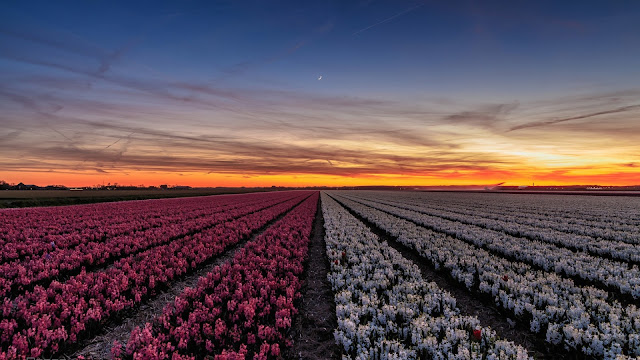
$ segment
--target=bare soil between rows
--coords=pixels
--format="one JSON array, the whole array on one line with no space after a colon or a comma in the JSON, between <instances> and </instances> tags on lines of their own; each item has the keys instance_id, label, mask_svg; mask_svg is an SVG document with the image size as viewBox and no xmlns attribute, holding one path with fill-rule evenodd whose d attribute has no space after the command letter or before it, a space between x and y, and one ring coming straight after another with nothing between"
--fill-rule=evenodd
<instances>
[{"instance_id":1,"label":"bare soil between rows","mask_svg":"<svg viewBox=\"0 0 640 360\"><path fill-rule=\"evenodd\" d=\"M293 347L284 352L283 358L288 359L312 360L329 359L340 359L341 354L333 336L333 332L337 325L334 297L327 276L329 268L324 237L324 222L321 205L321 200L318 200L317 211L312 230L308 253L308 257L302 277L303 285L301 289L301 297L297 307L299 311L294 318L290 335L293 341Z\"/></svg>"}]
</instances>

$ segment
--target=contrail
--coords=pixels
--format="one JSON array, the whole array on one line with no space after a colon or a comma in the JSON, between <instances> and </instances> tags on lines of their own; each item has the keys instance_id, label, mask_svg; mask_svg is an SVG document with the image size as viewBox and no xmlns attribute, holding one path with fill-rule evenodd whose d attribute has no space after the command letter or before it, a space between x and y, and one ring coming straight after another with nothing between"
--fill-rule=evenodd
<instances>
[{"instance_id":1,"label":"contrail","mask_svg":"<svg viewBox=\"0 0 640 360\"><path fill-rule=\"evenodd\" d=\"M52 127L49 123L45 121L46 126L50 129L58 134L67 140L73 143L73 140L68 137L61 132Z\"/></svg>"},{"instance_id":2,"label":"contrail","mask_svg":"<svg viewBox=\"0 0 640 360\"><path fill-rule=\"evenodd\" d=\"M390 17L379 22L362 29L359 30L353 33L352 36L355 36L374 27L390 21L398 17L415 10L423 6L424 4L425 3L421 3L417 5L416 5Z\"/></svg>"},{"instance_id":3,"label":"contrail","mask_svg":"<svg viewBox=\"0 0 640 360\"><path fill-rule=\"evenodd\" d=\"M122 140L126 138L130 138L135 132L136 131L132 132L128 135L124 137L122 137L117 140L103 149L104 150L105 150L116 144Z\"/></svg>"}]
</instances>

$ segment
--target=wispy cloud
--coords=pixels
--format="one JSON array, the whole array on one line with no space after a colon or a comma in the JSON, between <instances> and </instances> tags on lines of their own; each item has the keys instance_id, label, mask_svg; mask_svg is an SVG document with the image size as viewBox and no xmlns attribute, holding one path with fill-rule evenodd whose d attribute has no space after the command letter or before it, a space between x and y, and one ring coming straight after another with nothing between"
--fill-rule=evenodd
<instances>
[{"instance_id":1,"label":"wispy cloud","mask_svg":"<svg viewBox=\"0 0 640 360\"><path fill-rule=\"evenodd\" d=\"M102 61L107 61L113 54L69 32L47 30L32 28L25 28L0 24L0 34L3 35L36 43L78 55L93 58Z\"/></svg>"},{"instance_id":2,"label":"wispy cloud","mask_svg":"<svg viewBox=\"0 0 640 360\"><path fill-rule=\"evenodd\" d=\"M638 109L640 109L640 105L631 105L613 109L609 109L591 113L568 117L557 119L548 120L531 122L515 126L509 129L509 131L514 131L523 129L536 127L540 127L562 123L570 121L585 119L606 115L619 113L632 111Z\"/></svg>"},{"instance_id":3,"label":"wispy cloud","mask_svg":"<svg viewBox=\"0 0 640 360\"><path fill-rule=\"evenodd\" d=\"M518 172L536 162L555 164L580 157L579 153L605 134L624 141L603 143L602 152L613 154L640 149L629 142L639 136L635 114L639 108L636 90L591 94L532 102L516 99L492 103L470 103L456 98L443 101L354 96L337 93L330 95L302 91L267 88L231 88L208 82L166 78L153 74L121 71L127 60L124 55L132 45L127 43L113 51L107 51L74 36L14 30L0 26L0 34L28 41L36 46L57 49L73 57L53 55L45 58L20 48L5 48L0 54L3 59L35 67L33 74L17 76L2 74L4 81L0 86L1 121L4 127L0 132L0 168L6 171L49 171L62 172L89 171L102 173L144 171L218 173L254 176L265 174L307 174L357 177L389 174L397 176L462 176L475 172ZM303 40L277 54L265 57L265 61L274 61L292 54L309 43ZM616 161L618 168L636 168L637 158L625 157ZM610 119L579 129L572 128L579 120ZM359 33L421 7L417 5L367 28L361 29ZM560 141L567 137L567 131L584 135L566 146ZM330 21L316 29L319 35L330 31L334 23ZM565 132L547 130L552 125L563 128ZM624 142L625 149L616 147Z\"/></svg>"},{"instance_id":4,"label":"wispy cloud","mask_svg":"<svg viewBox=\"0 0 640 360\"><path fill-rule=\"evenodd\" d=\"M493 128L500 122L504 121L505 117L518 108L519 104L516 102L513 103L503 104L494 104L486 105L474 110L460 112L448 115L444 117L444 121L455 124L464 124L489 128Z\"/></svg>"},{"instance_id":5,"label":"wispy cloud","mask_svg":"<svg viewBox=\"0 0 640 360\"><path fill-rule=\"evenodd\" d=\"M347 144L340 146L317 143L306 145L266 139L255 139L245 136L219 136L210 133L195 135L150 128L138 128L127 125L83 120L74 120L75 138L81 143L74 146L53 141L35 142L31 141L7 142L0 146L29 154L33 158L57 162L59 168L98 168L107 171L118 169L143 168L149 170L168 171L172 170L251 174L270 173L287 173L328 174L344 176L379 173L416 174L432 171L440 171L458 162L458 168L483 169L488 167L487 158L479 162L477 156L473 164L466 163L470 154L447 153L440 151L431 155L427 152L403 155L382 149L354 147ZM375 132L371 129L361 129L371 132L372 141L375 136L386 145L393 141L399 144L403 138L410 139L409 134L385 136L384 131ZM5 159L3 165L8 169L18 167L44 170L50 167L49 162L31 164L27 161L18 163ZM316 127L315 134L319 139L335 141L335 129ZM87 134L109 134L104 136L114 139L105 147L96 147L96 135L87 138ZM362 139L356 128L352 127L350 136L357 136L356 140ZM119 147L126 138L129 148ZM493 159L495 163L504 162L504 159Z\"/></svg>"}]
</instances>

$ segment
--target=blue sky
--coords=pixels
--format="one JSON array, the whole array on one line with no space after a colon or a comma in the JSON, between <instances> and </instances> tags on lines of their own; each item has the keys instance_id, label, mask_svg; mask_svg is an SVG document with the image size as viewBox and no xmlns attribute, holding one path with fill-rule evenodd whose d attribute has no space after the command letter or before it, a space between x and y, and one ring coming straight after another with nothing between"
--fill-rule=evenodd
<instances>
[{"instance_id":1,"label":"blue sky","mask_svg":"<svg viewBox=\"0 0 640 360\"><path fill-rule=\"evenodd\" d=\"M444 1L183 1L179 2L35 1L7 1L0 16L0 104L4 110L0 135L6 147L5 179L41 173L88 174L92 172L125 178L135 171L155 173L159 177L177 173L253 176L297 173L322 176L373 177L382 174L425 176L431 183L457 171L540 172L589 166L620 172L611 159L635 149L631 144L637 139L638 91L640 84L640 3L636 1ZM252 158L253 146L263 143L282 150L268 159ZM214 149L189 146L186 139L216 138ZM596 165L575 155L586 151L606 153ZM513 147L526 149L525 155L503 153ZM621 163L634 165L638 156L626 155ZM563 139L578 132L580 139L568 144ZM156 156L160 142L170 155ZM436 169L420 162L426 153ZM375 159L364 164L354 160L360 156ZM307 151L308 155L283 155ZM207 162L191 161L204 156Z\"/></svg>"},{"instance_id":2,"label":"blue sky","mask_svg":"<svg viewBox=\"0 0 640 360\"><path fill-rule=\"evenodd\" d=\"M316 74L324 74L323 91L333 91L331 84L346 90L364 92L372 86L402 92L438 92L443 87L456 91L477 90L488 85L497 92L501 89L525 94L555 88L561 91L584 86L603 86L612 81L622 83L638 79L639 71L633 62L640 54L640 5L636 2L520 2L418 2L414 1L320 2L309 4L293 1L165 2L143 2L132 4L101 1L79 2L16 2L9 2L1 17L3 26L19 31L35 31L68 37L69 42L77 40L108 52L122 51L122 62L135 63L178 78L215 80L222 76L226 83L242 85L251 83L316 90ZM3 37L3 43L9 50L32 47L19 38ZM396 15L400 16L355 35L358 31ZM46 56L47 48L33 49L34 55ZM76 66L88 65L86 59L78 58ZM234 71L236 76L223 76Z\"/></svg>"}]
</instances>

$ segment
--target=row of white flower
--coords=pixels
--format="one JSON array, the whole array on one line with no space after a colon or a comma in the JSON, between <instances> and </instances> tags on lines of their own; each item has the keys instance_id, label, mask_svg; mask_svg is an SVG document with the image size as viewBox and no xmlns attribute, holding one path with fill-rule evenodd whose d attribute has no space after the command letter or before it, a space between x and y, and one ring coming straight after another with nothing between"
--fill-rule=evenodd
<instances>
[{"instance_id":1,"label":"row of white flower","mask_svg":"<svg viewBox=\"0 0 640 360\"><path fill-rule=\"evenodd\" d=\"M470 224L472 221L461 222L430 215L388 204L379 200L373 201L358 197L348 196L366 205L415 222L435 230L455 237L504 256L538 266L547 271L554 271L560 274L579 277L584 280L593 281L609 286L624 294L628 294L636 299L640 299L640 268L636 265L631 266L627 263L603 258L591 255L582 251L574 251L545 242L512 236L499 231L493 230Z\"/></svg>"},{"instance_id":2,"label":"row of white flower","mask_svg":"<svg viewBox=\"0 0 640 360\"><path fill-rule=\"evenodd\" d=\"M478 216L488 219L515 224L522 224L518 230L529 235L538 236L540 240L553 241L553 237L560 237L569 246L579 240L587 241L590 248L597 253L607 253L601 251L611 246L622 250L634 243L632 255L640 256L640 251L637 245L640 244L640 227L627 224L616 224L609 222L603 222L598 219L571 219L555 216L544 215L537 213L526 213L515 211L512 208L468 201L462 203L434 201L424 193L398 193L385 192L376 194L377 199L391 200L408 205L415 205L434 210L446 210L453 213ZM528 227L528 225L538 230L544 230L542 237L539 232L533 234ZM567 234L574 238L574 239L567 238ZM599 210L606 212L607 208Z\"/></svg>"},{"instance_id":3,"label":"row of white flower","mask_svg":"<svg viewBox=\"0 0 640 360\"><path fill-rule=\"evenodd\" d=\"M613 229L591 228L582 225L568 224L532 217L524 217L520 215L481 208L450 205L444 206L422 201L418 198L402 197L396 197L391 194L380 194L375 196L375 200L445 218L450 220L466 222L516 236L520 236L552 243L567 247L607 256L626 261L640 262L640 227L635 228L634 231L618 231L614 234L610 232ZM624 239L619 241L615 237ZM611 233L609 237L607 233Z\"/></svg>"},{"instance_id":4,"label":"row of white flower","mask_svg":"<svg viewBox=\"0 0 640 360\"><path fill-rule=\"evenodd\" d=\"M596 288L575 286L574 282L552 272L538 271L523 263L509 261L458 239L417 226L410 222L340 196L336 193L329 193L351 209L386 231L430 261L437 268L442 268L454 278L471 290L491 296L497 305L513 313L517 319L529 322L531 331L546 334L546 340L551 343L582 351L585 355L593 355L610 359L622 354L640 356L640 309L633 305L623 306L617 301L609 299L607 293Z\"/></svg>"},{"instance_id":5,"label":"row of white flower","mask_svg":"<svg viewBox=\"0 0 640 360\"><path fill-rule=\"evenodd\" d=\"M534 226L539 227L539 226L570 234L575 234L587 236L597 239L608 240L633 244L640 244L640 225L632 225L623 223L609 221L604 221L600 220L599 216L586 218L569 218L560 216L526 212L520 212L512 208L493 205L470 203L457 205L451 204L433 204L436 206L454 209L460 212L474 211L491 216L496 219L501 219ZM598 209L602 212L608 211L608 207Z\"/></svg>"},{"instance_id":6,"label":"row of white flower","mask_svg":"<svg viewBox=\"0 0 640 360\"><path fill-rule=\"evenodd\" d=\"M457 308L455 299L432 282L425 282L416 266L382 241L364 225L329 197L322 194L322 207L325 224L326 251L330 262L329 280L335 295L338 327L335 331L336 342L344 349L343 359L416 359L420 358L451 359L530 359L525 349L510 342L497 339L494 330L481 327L476 317L462 316Z\"/></svg>"},{"instance_id":7,"label":"row of white flower","mask_svg":"<svg viewBox=\"0 0 640 360\"><path fill-rule=\"evenodd\" d=\"M551 196L536 194L500 194L500 198L496 198L495 194L469 193L417 193L416 196L435 204L448 206L456 203L463 206L471 204L489 209L505 210L520 214L538 216L547 216L550 220L557 219L564 222L577 223L593 226L618 228L623 225L640 226L640 198L636 197L615 196L610 197L576 196Z\"/></svg>"}]
</instances>

